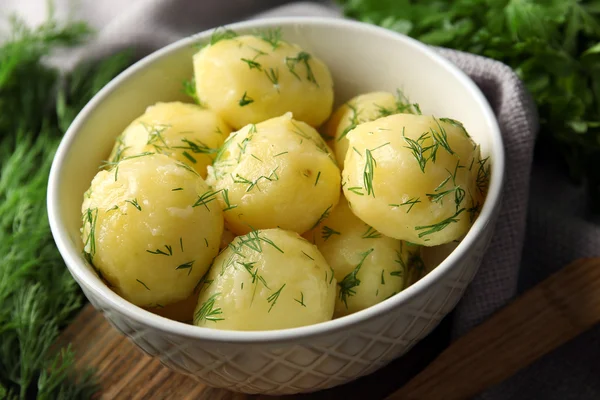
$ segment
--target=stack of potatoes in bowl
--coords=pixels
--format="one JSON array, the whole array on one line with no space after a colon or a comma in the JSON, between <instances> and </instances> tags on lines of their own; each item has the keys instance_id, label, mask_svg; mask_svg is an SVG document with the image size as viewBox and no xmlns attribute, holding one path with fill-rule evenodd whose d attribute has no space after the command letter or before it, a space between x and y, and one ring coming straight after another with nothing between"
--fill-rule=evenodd
<instances>
[{"instance_id":1,"label":"stack of potatoes in bowl","mask_svg":"<svg viewBox=\"0 0 600 400\"><path fill-rule=\"evenodd\" d=\"M477 216L486 195L490 166L461 123L452 119L426 115L400 93L372 92L352 98L332 113L334 101L333 80L328 67L313 54L282 39L278 29L241 36L230 30L215 30L212 39L193 56L194 79L184 85L194 103L169 102L152 105L119 135L109 158L92 181L82 203L82 237L85 255L103 280L124 299L164 316L203 327L233 330L264 330L283 329L320 323L365 309L399 293L426 273L421 249L461 241Z\"/></svg>"}]
</instances>

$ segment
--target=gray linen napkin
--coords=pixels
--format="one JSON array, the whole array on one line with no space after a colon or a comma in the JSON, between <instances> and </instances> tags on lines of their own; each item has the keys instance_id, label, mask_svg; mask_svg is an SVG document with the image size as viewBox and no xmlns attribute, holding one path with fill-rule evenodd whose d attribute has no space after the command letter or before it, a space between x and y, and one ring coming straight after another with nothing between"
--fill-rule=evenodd
<instances>
[{"instance_id":1,"label":"gray linen napkin","mask_svg":"<svg viewBox=\"0 0 600 400\"><path fill-rule=\"evenodd\" d=\"M532 171L533 150L537 122L535 108L513 71L503 64L484 58L447 49L435 49L470 76L480 87L495 111L503 134L507 156L506 183L501 213L494 237L480 270L453 315L453 337L459 336L482 321L513 298L519 289L524 289L536 283L577 257L596 255L600 246L600 228L585 216L585 195L554 170L551 163L537 163ZM81 60L99 57L123 48L135 47L140 56L193 33L238 20L259 16L293 15L341 17L340 12L326 0L324 5L306 2L290 4L274 9L268 8L290 2L286 0L201 0L106 0L99 2L88 0L55 0L55 15L59 18L86 19L99 33L96 40L90 45L60 56L53 61L67 70ZM480 396L486 400L509 399L598 399L600 394L600 330L596 328ZM42 22L46 14L46 0L3 0L3 15L15 10L31 24ZM523 265L519 274L524 242ZM0 32L7 28L0 22Z\"/></svg>"}]
</instances>

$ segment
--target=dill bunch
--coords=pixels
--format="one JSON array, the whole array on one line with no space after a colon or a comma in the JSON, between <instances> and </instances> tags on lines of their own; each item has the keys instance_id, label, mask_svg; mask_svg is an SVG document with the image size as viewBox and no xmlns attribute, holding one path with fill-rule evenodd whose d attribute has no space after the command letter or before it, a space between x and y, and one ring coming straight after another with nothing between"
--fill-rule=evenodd
<instances>
[{"instance_id":1,"label":"dill bunch","mask_svg":"<svg viewBox=\"0 0 600 400\"><path fill-rule=\"evenodd\" d=\"M50 165L60 139L74 117L96 92L129 63L128 55L120 54L99 63L80 66L66 77L42 62L55 48L80 44L90 36L90 29L83 23L72 23L62 26L52 19L34 30L30 29L13 17L11 37L0 40L0 141L0 305L0 399L62 399L89 398L97 390L90 373L74 375L74 353L68 346L57 350L53 348L60 331L83 305L83 296L64 264L51 237L46 208L46 190Z\"/></svg>"},{"instance_id":2,"label":"dill bunch","mask_svg":"<svg viewBox=\"0 0 600 400\"><path fill-rule=\"evenodd\" d=\"M576 181L587 183L593 210L600 212L600 169L597 164L600 157L600 0L342 0L338 0L346 15L409 35L428 44L460 50L500 60L513 68L533 95L539 111L541 127L540 143L558 154L564 168Z\"/></svg>"}]
</instances>

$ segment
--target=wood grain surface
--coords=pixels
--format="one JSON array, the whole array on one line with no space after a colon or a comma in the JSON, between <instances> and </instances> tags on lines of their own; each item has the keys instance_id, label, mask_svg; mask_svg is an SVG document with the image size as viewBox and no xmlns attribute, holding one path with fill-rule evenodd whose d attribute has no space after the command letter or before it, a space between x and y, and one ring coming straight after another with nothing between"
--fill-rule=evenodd
<instances>
[{"instance_id":1,"label":"wood grain surface","mask_svg":"<svg viewBox=\"0 0 600 400\"><path fill-rule=\"evenodd\" d=\"M576 261L529 290L485 322L457 340L423 371L388 399L409 400L438 399L450 400L467 399L487 388L499 383L508 378L537 359L589 329L600 321L600 257Z\"/></svg>"},{"instance_id":2,"label":"wood grain surface","mask_svg":"<svg viewBox=\"0 0 600 400\"><path fill-rule=\"evenodd\" d=\"M446 400L467 399L487 388L500 382L544 355L578 335L600 321L600 259L588 259L575 262L531 289L478 327L448 346L449 320L443 321L440 327L404 356L374 374L336 388L309 394L283 397L251 396L210 388L166 368L157 360L146 355L117 331L91 305L87 305L61 336L58 344L71 343L76 354L78 371L94 368L101 387L98 397L102 399L302 399L310 400L331 399L381 399L387 396L391 399Z\"/></svg>"}]
</instances>

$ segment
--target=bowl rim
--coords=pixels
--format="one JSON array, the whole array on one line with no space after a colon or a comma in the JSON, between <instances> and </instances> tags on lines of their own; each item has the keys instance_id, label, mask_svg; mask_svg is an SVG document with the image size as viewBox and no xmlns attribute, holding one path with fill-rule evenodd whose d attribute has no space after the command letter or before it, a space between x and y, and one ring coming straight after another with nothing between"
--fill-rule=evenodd
<instances>
[{"instance_id":1,"label":"bowl rim","mask_svg":"<svg viewBox=\"0 0 600 400\"><path fill-rule=\"evenodd\" d=\"M233 343L278 343L308 339L351 328L404 305L409 299L425 291L455 268L492 220L496 209L500 204L505 168L505 154L500 128L490 105L478 86L461 70L451 62L435 52L431 47L412 38L375 25L334 17L269 17L228 24L223 27L234 30L241 29L272 28L291 25L318 26L326 25L333 29L339 28L359 30L366 34L396 40L421 52L450 72L481 104L490 132L490 150L493 162L490 184L487 196L479 216L464 238L452 253L422 279L385 301L353 314L336 319L312 325L293 328L265 331L244 331L222 330L196 326L175 321L155 314L129 302L108 288L84 263L79 251L70 242L66 227L61 220L59 189L63 181L61 174L67 154L89 114L124 81L153 62L184 47L193 45L203 39L209 38L215 27L179 40L148 55L138 61L114 78L93 97L79 113L61 140L52 163L48 184L47 205L50 227L56 244L70 272L78 283L95 296L102 298L105 303L130 319L163 332L198 340Z\"/></svg>"}]
</instances>

